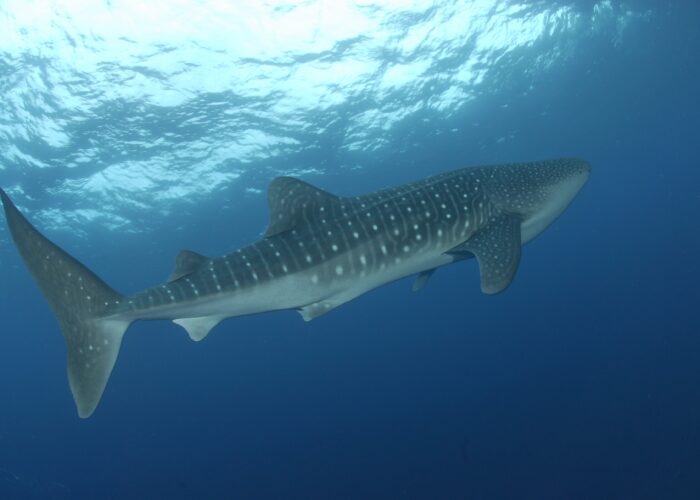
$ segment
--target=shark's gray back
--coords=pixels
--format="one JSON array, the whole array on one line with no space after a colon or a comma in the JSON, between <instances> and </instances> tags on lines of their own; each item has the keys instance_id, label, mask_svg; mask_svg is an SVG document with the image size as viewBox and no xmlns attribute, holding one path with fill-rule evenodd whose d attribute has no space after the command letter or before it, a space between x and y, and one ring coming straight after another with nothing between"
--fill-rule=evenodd
<instances>
[{"instance_id":1,"label":"shark's gray back","mask_svg":"<svg viewBox=\"0 0 700 500\"><path fill-rule=\"evenodd\" d=\"M123 334L134 320L168 318L183 326L194 340L201 340L222 318L285 308L298 308L305 319L312 319L365 292L390 281L418 273L417 288L423 285L435 268L473 255L479 263L482 291L496 294L508 287L519 265L522 242L538 234L566 208L588 177L590 167L584 161L565 159L548 161L461 169L362 196L339 197L294 178L282 177L273 180L269 189L270 224L263 239L225 256L210 258L186 250L176 258L176 268L166 283L126 297L112 290L87 268L39 233L24 217L0 188L0 197L13 238L24 261L52 307L67 343L69 381L79 414L87 418L96 408L118 355Z\"/></svg>"},{"instance_id":2,"label":"shark's gray back","mask_svg":"<svg viewBox=\"0 0 700 500\"><path fill-rule=\"evenodd\" d=\"M193 267L181 263L172 282L134 297L133 308L139 309L171 300L192 300L203 294L245 290L288 275L314 270L310 284L325 283L369 274L403 263L406 257L423 252L450 252L454 259L472 256L472 250L462 245L484 226L506 214L513 220L506 225L517 224L541 202L548 188L577 161L563 160L463 168L361 196L337 196L298 179L287 177L275 178L268 189L270 224L262 240L222 257L193 262ZM191 259L190 252L185 252L178 257ZM327 263L325 268L318 269L319 262Z\"/></svg>"}]
</instances>

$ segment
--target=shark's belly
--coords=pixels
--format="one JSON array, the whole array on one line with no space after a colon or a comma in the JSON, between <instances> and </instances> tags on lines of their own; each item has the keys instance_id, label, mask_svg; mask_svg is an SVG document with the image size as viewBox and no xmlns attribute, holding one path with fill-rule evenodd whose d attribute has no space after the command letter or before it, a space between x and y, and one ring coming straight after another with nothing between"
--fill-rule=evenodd
<instances>
[{"instance_id":1,"label":"shark's belly","mask_svg":"<svg viewBox=\"0 0 700 500\"><path fill-rule=\"evenodd\" d=\"M454 257L443 253L431 255L417 255L396 258L388 262L379 265L376 269L353 272L347 272L343 271L342 275L337 276L342 260L328 262L325 267L326 275L336 273L335 277L323 282L316 279L314 274L301 280L303 286L310 287L311 293L305 299L305 304L297 303L293 307L299 309L305 320L309 320L319 316L371 290L404 277L419 273L423 271L448 264L454 261Z\"/></svg>"},{"instance_id":2,"label":"shark's belly","mask_svg":"<svg viewBox=\"0 0 700 500\"><path fill-rule=\"evenodd\" d=\"M262 283L241 293L210 300L195 310L187 313L195 316L218 316L227 317L285 309L300 309L304 315L304 309L317 304L326 312L373 289L402 278L454 262L454 257L444 254L436 255L420 255L403 258L381 266L374 270L349 270L343 267L344 258L333 259L304 271Z\"/></svg>"},{"instance_id":3,"label":"shark's belly","mask_svg":"<svg viewBox=\"0 0 700 500\"><path fill-rule=\"evenodd\" d=\"M413 275L431 269L452 263L455 260L453 256L442 253L434 255L419 255L403 259L388 265L385 268L369 274L361 279L347 280L340 291L344 295L349 296L353 298L373 289L405 277Z\"/></svg>"},{"instance_id":4,"label":"shark's belly","mask_svg":"<svg viewBox=\"0 0 700 500\"><path fill-rule=\"evenodd\" d=\"M223 318L286 309L298 309L306 319L311 319L373 289L402 278L451 263L456 259L436 249L432 251L395 254L391 253L366 265L358 256L369 252L350 254L341 254L299 271L263 280L245 287L200 296L195 299L171 304L162 304L157 307L138 310L138 317L145 319L170 319L204 317ZM309 306L316 312L312 316L309 312Z\"/></svg>"},{"instance_id":5,"label":"shark's belly","mask_svg":"<svg viewBox=\"0 0 700 500\"><path fill-rule=\"evenodd\" d=\"M224 318L277 310L299 307L317 299L322 291L310 288L301 276L290 275L263 282L259 284L234 291L225 291L215 294L211 294L189 302L171 307L165 307L153 312L153 316L158 318L215 317ZM141 312L141 317L146 316Z\"/></svg>"}]
</instances>

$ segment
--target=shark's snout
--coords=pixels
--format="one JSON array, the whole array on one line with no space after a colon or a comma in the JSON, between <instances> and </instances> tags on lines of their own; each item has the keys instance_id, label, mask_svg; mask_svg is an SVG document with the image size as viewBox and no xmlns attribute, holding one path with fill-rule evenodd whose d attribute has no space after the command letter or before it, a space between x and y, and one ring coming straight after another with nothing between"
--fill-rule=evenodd
<instances>
[{"instance_id":1,"label":"shark's snout","mask_svg":"<svg viewBox=\"0 0 700 500\"><path fill-rule=\"evenodd\" d=\"M587 161L578 159L571 159L565 162L561 167L557 189L563 197L573 198L576 194L583 186L587 181L590 175L591 167Z\"/></svg>"},{"instance_id":2,"label":"shark's snout","mask_svg":"<svg viewBox=\"0 0 700 500\"><path fill-rule=\"evenodd\" d=\"M584 160L578 160L576 170L576 174L581 177L582 177L584 182L590 177L591 167L590 163Z\"/></svg>"},{"instance_id":3,"label":"shark's snout","mask_svg":"<svg viewBox=\"0 0 700 500\"><path fill-rule=\"evenodd\" d=\"M563 173L562 178L577 179L582 180L584 183L588 178L591 171L590 163L584 160L578 159L565 160L561 166Z\"/></svg>"},{"instance_id":4,"label":"shark's snout","mask_svg":"<svg viewBox=\"0 0 700 500\"><path fill-rule=\"evenodd\" d=\"M529 241L541 232L561 214L572 201L587 181L590 175L591 167L587 161L574 158L565 158L537 164L529 173L528 183L528 187L522 190L529 194L531 200L523 214L524 218L522 226L522 243ZM517 211L517 206L512 209Z\"/></svg>"},{"instance_id":5,"label":"shark's snout","mask_svg":"<svg viewBox=\"0 0 700 500\"><path fill-rule=\"evenodd\" d=\"M577 167L576 177L579 182L579 190L585 184L590 176L591 170L591 165L586 161L580 160Z\"/></svg>"}]
</instances>

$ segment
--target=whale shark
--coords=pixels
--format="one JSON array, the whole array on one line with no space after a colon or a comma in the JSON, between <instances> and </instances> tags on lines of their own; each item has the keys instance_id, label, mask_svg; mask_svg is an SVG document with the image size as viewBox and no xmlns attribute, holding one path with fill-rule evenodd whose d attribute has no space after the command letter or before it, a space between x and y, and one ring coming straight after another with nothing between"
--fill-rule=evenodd
<instances>
[{"instance_id":1,"label":"whale shark","mask_svg":"<svg viewBox=\"0 0 700 500\"><path fill-rule=\"evenodd\" d=\"M420 290L437 268L474 257L479 267L481 291L491 295L507 289L520 265L522 245L536 237L566 209L589 177L590 165L584 160L566 158L542 161L462 168L403 185L360 196L339 196L295 178L283 176L273 179L268 188L269 226L261 239L221 257L210 257L185 249L176 256L174 270L166 282L130 295L118 293L77 260L46 238L26 219L1 188L0 194L10 232L21 256L57 318L67 346L67 369L70 388L80 417L89 418L100 401L117 358L124 333L135 320L171 320L183 327L193 340L200 341L225 318L284 309L296 309L307 322L375 288L410 275L417 275L413 290Z\"/></svg>"}]
</instances>

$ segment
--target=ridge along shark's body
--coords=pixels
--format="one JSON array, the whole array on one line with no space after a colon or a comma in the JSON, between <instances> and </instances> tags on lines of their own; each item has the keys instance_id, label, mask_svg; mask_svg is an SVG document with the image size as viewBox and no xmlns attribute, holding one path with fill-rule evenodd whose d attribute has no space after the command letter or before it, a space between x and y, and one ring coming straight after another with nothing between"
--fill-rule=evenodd
<instances>
[{"instance_id":1,"label":"ridge along shark's body","mask_svg":"<svg viewBox=\"0 0 700 500\"><path fill-rule=\"evenodd\" d=\"M268 193L271 222L263 239L223 257L210 258L184 250L176 258L176 269L167 282L127 297L114 291L83 265L40 234L21 214L1 189L0 193L11 233L20 253L56 315L67 344L69 382L80 417L89 417L97 406L115 362L125 330L137 319L171 319L186 329L192 339L201 341L216 324L228 317L282 309L297 309L307 322L372 289L411 274L419 274L413 289L420 289L437 267L474 256L479 263L482 292L493 294L508 287L519 265L521 246L544 230L569 204L590 175L589 163L572 159L460 169L409 184L358 197L338 197L294 178L280 177L271 182Z\"/></svg>"}]
</instances>

